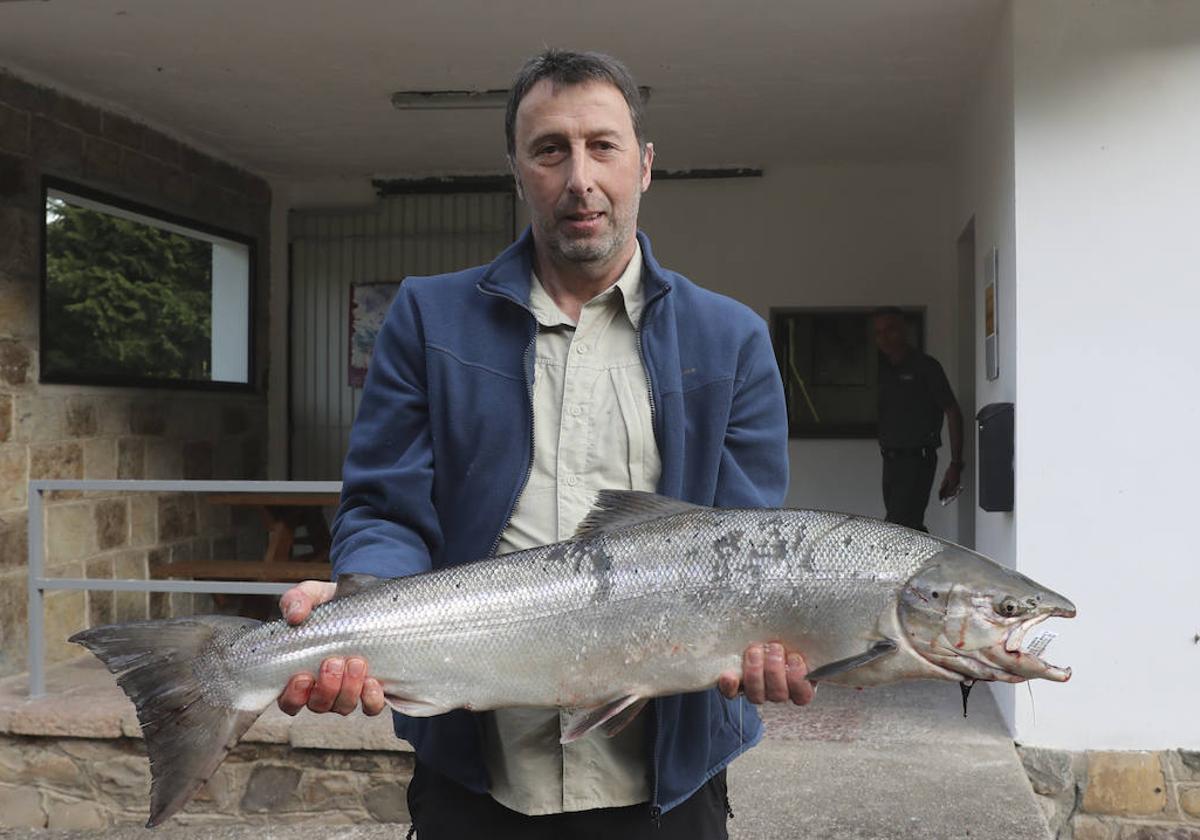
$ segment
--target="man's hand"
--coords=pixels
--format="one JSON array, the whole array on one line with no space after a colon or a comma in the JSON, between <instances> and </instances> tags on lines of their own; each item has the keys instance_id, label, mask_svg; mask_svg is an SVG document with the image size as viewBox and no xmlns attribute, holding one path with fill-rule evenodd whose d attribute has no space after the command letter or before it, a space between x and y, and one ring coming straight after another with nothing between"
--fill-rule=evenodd
<instances>
[{"instance_id":1,"label":"man's hand","mask_svg":"<svg viewBox=\"0 0 1200 840\"><path fill-rule=\"evenodd\" d=\"M808 672L807 665L802 655L797 651L786 652L780 643L753 644L744 651L741 680L736 672L729 671L721 675L717 686L722 694L731 699L735 698L740 686L750 703L761 704L766 701L779 702L790 700L797 705L806 705L812 701L816 688L805 678Z\"/></svg>"},{"instance_id":2,"label":"man's hand","mask_svg":"<svg viewBox=\"0 0 1200 840\"><path fill-rule=\"evenodd\" d=\"M367 675L367 663L360 657L330 657L323 662L318 676L302 672L293 676L277 700L280 709L289 715L296 715L304 706L315 712L335 712L344 716L352 713L361 702L365 714L378 715L386 705L381 684ZM314 607L332 599L336 590L335 583L311 580L301 583L284 593L280 600L280 609L289 624L299 624L306 619Z\"/></svg>"},{"instance_id":3,"label":"man's hand","mask_svg":"<svg viewBox=\"0 0 1200 840\"><path fill-rule=\"evenodd\" d=\"M939 500L951 498L957 494L961 485L961 476L962 470L960 465L955 462L951 462L947 468L940 486L938 494Z\"/></svg>"}]
</instances>

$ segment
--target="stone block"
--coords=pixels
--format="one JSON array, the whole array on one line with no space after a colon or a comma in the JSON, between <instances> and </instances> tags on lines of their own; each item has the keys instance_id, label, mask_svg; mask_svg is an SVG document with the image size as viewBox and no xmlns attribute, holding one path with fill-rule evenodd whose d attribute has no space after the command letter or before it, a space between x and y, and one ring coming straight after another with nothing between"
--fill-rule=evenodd
<instances>
[{"instance_id":1,"label":"stone block","mask_svg":"<svg viewBox=\"0 0 1200 840\"><path fill-rule=\"evenodd\" d=\"M42 749L29 756L26 764L28 773L40 783L47 783L57 788L75 789L85 786L86 779L78 766L69 757L49 751L49 749Z\"/></svg>"},{"instance_id":2,"label":"stone block","mask_svg":"<svg viewBox=\"0 0 1200 840\"><path fill-rule=\"evenodd\" d=\"M129 399L118 395L111 395L99 401L99 426L98 433L103 436L118 437L130 434L130 424L131 404Z\"/></svg>"},{"instance_id":3,"label":"stone block","mask_svg":"<svg viewBox=\"0 0 1200 840\"><path fill-rule=\"evenodd\" d=\"M18 784L26 780L28 775L26 757L19 744L8 739L4 739L0 746L0 783L9 784Z\"/></svg>"},{"instance_id":4,"label":"stone block","mask_svg":"<svg viewBox=\"0 0 1200 840\"><path fill-rule=\"evenodd\" d=\"M148 493L138 492L129 495L130 533L129 539L132 546L141 547L150 546L157 542L157 521L158 501L156 496Z\"/></svg>"},{"instance_id":5,"label":"stone block","mask_svg":"<svg viewBox=\"0 0 1200 840\"><path fill-rule=\"evenodd\" d=\"M160 541L167 542L197 536L197 518L195 497L189 493L183 495L163 495L158 498L158 537Z\"/></svg>"},{"instance_id":6,"label":"stone block","mask_svg":"<svg viewBox=\"0 0 1200 840\"><path fill-rule=\"evenodd\" d=\"M0 444L0 511L24 508L27 503L28 457L28 447L18 442L8 444Z\"/></svg>"},{"instance_id":7,"label":"stone block","mask_svg":"<svg viewBox=\"0 0 1200 840\"><path fill-rule=\"evenodd\" d=\"M0 204L19 207L32 207L39 204L41 200L40 190L35 168L31 161L24 157L0 152ZM0 141L1 149L4 141Z\"/></svg>"},{"instance_id":8,"label":"stone block","mask_svg":"<svg viewBox=\"0 0 1200 840\"><path fill-rule=\"evenodd\" d=\"M143 148L146 153L172 168L178 168L182 162L182 146L178 141L157 131L148 128L143 137L144 143Z\"/></svg>"},{"instance_id":9,"label":"stone block","mask_svg":"<svg viewBox=\"0 0 1200 840\"><path fill-rule=\"evenodd\" d=\"M120 164L120 181L129 190L147 194L160 195L166 178L170 171L169 167L152 157L129 149L123 149Z\"/></svg>"},{"instance_id":10,"label":"stone block","mask_svg":"<svg viewBox=\"0 0 1200 840\"><path fill-rule=\"evenodd\" d=\"M369 814L378 822L391 823L409 822L409 817L406 801L406 787L393 781L369 787L364 796L364 803Z\"/></svg>"},{"instance_id":11,"label":"stone block","mask_svg":"<svg viewBox=\"0 0 1200 840\"><path fill-rule=\"evenodd\" d=\"M54 505L47 510L45 519L47 542L46 556L48 565L60 565L66 563L77 562L95 553L97 548L94 516L91 503L83 502L70 504Z\"/></svg>"},{"instance_id":12,"label":"stone block","mask_svg":"<svg viewBox=\"0 0 1200 840\"><path fill-rule=\"evenodd\" d=\"M301 775L299 768L276 765L260 765L253 770L241 801L241 809L250 813L262 813L292 810L299 804L296 793Z\"/></svg>"},{"instance_id":13,"label":"stone block","mask_svg":"<svg viewBox=\"0 0 1200 840\"><path fill-rule=\"evenodd\" d=\"M83 449L81 443L70 441L44 444L35 444L30 447L30 478L55 479L81 479L83 475Z\"/></svg>"},{"instance_id":14,"label":"stone block","mask_svg":"<svg viewBox=\"0 0 1200 840\"><path fill-rule=\"evenodd\" d=\"M44 214L44 208L35 208L0 206L0 229L6 233L0 240L0 275L7 275L10 279L36 277L40 275L39 268L40 216Z\"/></svg>"},{"instance_id":15,"label":"stone block","mask_svg":"<svg viewBox=\"0 0 1200 840\"><path fill-rule=\"evenodd\" d=\"M100 500L95 504L94 513L96 527L96 539L99 549L103 551L122 546L127 545L129 540L129 521L128 500L124 498Z\"/></svg>"},{"instance_id":16,"label":"stone block","mask_svg":"<svg viewBox=\"0 0 1200 840\"><path fill-rule=\"evenodd\" d=\"M1085 815L1077 815L1072 822L1072 840L1113 840L1117 830L1116 826L1101 819Z\"/></svg>"},{"instance_id":17,"label":"stone block","mask_svg":"<svg viewBox=\"0 0 1200 840\"><path fill-rule=\"evenodd\" d=\"M1123 825L1119 836L1120 840L1200 840L1200 829L1179 825L1166 825L1157 824Z\"/></svg>"},{"instance_id":18,"label":"stone block","mask_svg":"<svg viewBox=\"0 0 1200 840\"><path fill-rule=\"evenodd\" d=\"M1174 779L1184 781L1188 780L1200 781L1200 751L1182 750L1172 751L1169 757L1169 763Z\"/></svg>"},{"instance_id":19,"label":"stone block","mask_svg":"<svg viewBox=\"0 0 1200 840\"><path fill-rule=\"evenodd\" d=\"M91 180L105 182L111 184L118 182L120 175L121 146L97 137L86 137L83 152L83 166L86 177Z\"/></svg>"},{"instance_id":20,"label":"stone block","mask_svg":"<svg viewBox=\"0 0 1200 840\"><path fill-rule=\"evenodd\" d=\"M307 809L350 810L353 805L361 800L362 777L358 774L319 770L309 770L304 773L299 789L300 800Z\"/></svg>"},{"instance_id":21,"label":"stone block","mask_svg":"<svg viewBox=\"0 0 1200 840\"><path fill-rule=\"evenodd\" d=\"M84 653L83 649L67 641L70 636L86 628L88 610L84 591L60 591L47 593L44 603L44 621L47 662L60 662L78 657Z\"/></svg>"},{"instance_id":22,"label":"stone block","mask_svg":"<svg viewBox=\"0 0 1200 840\"><path fill-rule=\"evenodd\" d=\"M183 478L188 479L211 479L213 475L213 444L209 441L187 441L183 446L182 458L183 462Z\"/></svg>"},{"instance_id":23,"label":"stone block","mask_svg":"<svg viewBox=\"0 0 1200 840\"><path fill-rule=\"evenodd\" d=\"M1200 819L1200 786L1181 786L1178 791L1178 799L1180 808L1190 819Z\"/></svg>"},{"instance_id":24,"label":"stone block","mask_svg":"<svg viewBox=\"0 0 1200 840\"><path fill-rule=\"evenodd\" d=\"M38 116L33 119L31 127L31 155L43 170L58 175L76 176L83 173L83 134L77 130L70 128L45 117Z\"/></svg>"},{"instance_id":25,"label":"stone block","mask_svg":"<svg viewBox=\"0 0 1200 840\"><path fill-rule=\"evenodd\" d=\"M115 592L114 597L114 619L118 622L145 620L148 614L148 600L146 592ZM114 577L120 579L146 580L147 576L146 566L147 558L145 552L133 551L120 554L114 559Z\"/></svg>"},{"instance_id":26,"label":"stone block","mask_svg":"<svg viewBox=\"0 0 1200 840\"><path fill-rule=\"evenodd\" d=\"M170 597L171 593L161 592L149 592L148 595L148 617L153 620L164 619L172 617Z\"/></svg>"},{"instance_id":27,"label":"stone block","mask_svg":"<svg viewBox=\"0 0 1200 840\"><path fill-rule=\"evenodd\" d=\"M20 386L33 381L32 364L33 360L31 352L25 341L13 339L0 339L0 383L12 386ZM4 222L4 210L0 207L0 230ZM6 246L0 245L0 253ZM0 263L0 272L4 266ZM6 237L0 237L1 241Z\"/></svg>"},{"instance_id":28,"label":"stone block","mask_svg":"<svg viewBox=\"0 0 1200 840\"><path fill-rule=\"evenodd\" d=\"M1163 769L1156 754L1147 752L1096 752L1088 754L1087 784L1081 810L1090 814L1133 816L1157 814L1164 810L1167 802L1166 785Z\"/></svg>"},{"instance_id":29,"label":"stone block","mask_svg":"<svg viewBox=\"0 0 1200 840\"><path fill-rule=\"evenodd\" d=\"M35 787L0 784L0 826L27 828L44 828L47 824L47 816L41 806L41 796Z\"/></svg>"},{"instance_id":30,"label":"stone block","mask_svg":"<svg viewBox=\"0 0 1200 840\"><path fill-rule=\"evenodd\" d=\"M209 778L194 799L203 802L211 802L218 812L228 814L238 813L238 806L243 793L247 768L243 765L235 765L231 762L221 765Z\"/></svg>"},{"instance_id":31,"label":"stone block","mask_svg":"<svg viewBox=\"0 0 1200 840\"><path fill-rule=\"evenodd\" d=\"M1036 793L1045 796L1054 796L1073 787L1074 783L1070 754L1062 751L1038 748L1022 747L1019 752L1022 763Z\"/></svg>"},{"instance_id":32,"label":"stone block","mask_svg":"<svg viewBox=\"0 0 1200 840\"><path fill-rule=\"evenodd\" d=\"M0 443L7 442L11 438L13 430L13 400L11 394L0 394Z\"/></svg>"},{"instance_id":33,"label":"stone block","mask_svg":"<svg viewBox=\"0 0 1200 840\"><path fill-rule=\"evenodd\" d=\"M4 105L0 103L0 150L24 156L30 154L30 115L26 113Z\"/></svg>"},{"instance_id":34,"label":"stone block","mask_svg":"<svg viewBox=\"0 0 1200 840\"><path fill-rule=\"evenodd\" d=\"M114 592L110 591L89 590L87 593L88 619L89 626L94 627L112 623L114 619Z\"/></svg>"},{"instance_id":35,"label":"stone block","mask_svg":"<svg viewBox=\"0 0 1200 840\"><path fill-rule=\"evenodd\" d=\"M23 567L27 564L28 554L28 517L26 512L21 510L0 514L0 570Z\"/></svg>"},{"instance_id":36,"label":"stone block","mask_svg":"<svg viewBox=\"0 0 1200 840\"><path fill-rule=\"evenodd\" d=\"M145 472L145 477L149 479L179 479L182 475L183 464L181 444L173 440L151 438L146 441Z\"/></svg>"},{"instance_id":37,"label":"stone block","mask_svg":"<svg viewBox=\"0 0 1200 840\"><path fill-rule=\"evenodd\" d=\"M117 445L117 476L121 479L141 479L145 477L145 441L141 438L133 437L118 438Z\"/></svg>"},{"instance_id":38,"label":"stone block","mask_svg":"<svg viewBox=\"0 0 1200 840\"><path fill-rule=\"evenodd\" d=\"M41 98L39 111L56 121L90 134L98 134L101 129L101 110L60 92L44 88L44 94Z\"/></svg>"},{"instance_id":39,"label":"stone block","mask_svg":"<svg viewBox=\"0 0 1200 840\"><path fill-rule=\"evenodd\" d=\"M117 479L117 444L115 440L110 438L94 438L83 441L84 477L88 479Z\"/></svg>"},{"instance_id":40,"label":"stone block","mask_svg":"<svg viewBox=\"0 0 1200 840\"><path fill-rule=\"evenodd\" d=\"M91 402L74 399L69 399L66 404L66 432L69 437L91 437L96 435L98 427L96 405Z\"/></svg>"},{"instance_id":41,"label":"stone block","mask_svg":"<svg viewBox=\"0 0 1200 840\"><path fill-rule=\"evenodd\" d=\"M37 284L34 278L0 279L0 335L32 348L36 342L37 330L36 304ZM26 379L31 383L33 378L32 374L27 374Z\"/></svg>"},{"instance_id":42,"label":"stone block","mask_svg":"<svg viewBox=\"0 0 1200 840\"><path fill-rule=\"evenodd\" d=\"M146 127L123 116L106 111L101 114L101 124L100 135L122 146L137 150L143 149L144 143L144 137L150 131Z\"/></svg>"},{"instance_id":43,"label":"stone block","mask_svg":"<svg viewBox=\"0 0 1200 840\"><path fill-rule=\"evenodd\" d=\"M66 437L66 401L57 397L20 395L14 401L16 440L31 442L56 442Z\"/></svg>"},{"instance_id":44,"label":"stone block","mask_svg":"<svg viewBox=\"0 0 1200 840\"><path fill-rule=\"evenodd\" d=\"M67 830L93 830L105 828L110 824L107 810L95 802L61 800L48 796L47 803L48 820L47 825L48 829Z\"/></svg>"},{"instance_id":45,"label":"stone block","mask_svg":"<svg viewBox=\"0 0 1200 840\"><path fill-rule=\"evenodd\" d=\"M121 803L130 805L143 804L146 800L150 787L149 763L146 758L138 756L115 756L91 766L91 775L101 792Z\"/></svg>"},{"instance_id":46,"label":"stone block","mask_svg":"<svg viewBox=\"0 0 1200 840\"><path fill-rule=\"evenodd\" d=\"M28 634L27 587L27 575L23 572L7 574L0 578L0 676L17 673L25 669Z\"/></svg>"},{"instance_id":47,"label":"stone block","mask_svg":"<svg viewBox=\"0 0 1200 840\"><path fill-rule=\"evenodd\" d=\"M129 431L136 435L159 436L166 433L166 426L167 408L164 400L144 401L134 402L130 408L130 420Z\"/></svg>"}]
</instances>

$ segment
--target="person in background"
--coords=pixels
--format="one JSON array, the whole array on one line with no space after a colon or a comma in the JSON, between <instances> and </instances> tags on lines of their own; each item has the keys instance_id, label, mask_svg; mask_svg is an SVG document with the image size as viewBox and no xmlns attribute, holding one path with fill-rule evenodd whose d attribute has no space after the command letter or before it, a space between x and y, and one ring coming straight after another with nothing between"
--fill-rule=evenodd
<instances>
[{"instance_id":1,"label":"person in background","mask_svg":"<svg viewBox=\"0 0 1200 840\"><path fill-rule=\"evenodd\" d=\"M872 318L875 342L881 354L878 378L879 440L883 462L882 485L887 521L927 532L924 517L936 471L943 416L947 423L951 457L939 488L939 499L953 498L959 491L962 475L963 417L942 367L937 360L911 345L903 312L894 306L876 310Z\"/></svg>"}]
</instances>

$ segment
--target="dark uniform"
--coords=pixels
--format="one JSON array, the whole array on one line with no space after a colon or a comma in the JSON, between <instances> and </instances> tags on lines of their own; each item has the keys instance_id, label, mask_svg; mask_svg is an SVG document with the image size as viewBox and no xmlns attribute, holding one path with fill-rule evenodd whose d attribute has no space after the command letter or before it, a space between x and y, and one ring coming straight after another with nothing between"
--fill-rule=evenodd
<instances>
[{"instance_id":1,"label":"dark uniform","mask_svg":"<svg viewBox=\"0 0 1200 840\"><path fill-rule=\"evenodd\" d=\"M888 521L925 531L924 516L936 470L938 449L941 444L940 432L945 411L956 402L942 367L936 360L913 348L899 365L894 365L884 356L880 356L878 382L879 439L883 457L882 487Z\"/></svg>"}]
</instances>

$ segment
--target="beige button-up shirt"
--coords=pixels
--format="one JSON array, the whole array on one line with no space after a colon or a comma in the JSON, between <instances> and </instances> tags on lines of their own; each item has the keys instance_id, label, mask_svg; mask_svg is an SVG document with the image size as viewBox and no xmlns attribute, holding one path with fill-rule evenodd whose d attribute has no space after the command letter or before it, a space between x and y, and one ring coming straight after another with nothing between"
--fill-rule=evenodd
<instances>
[{"instance_id":1,"label":"beige button-up shirt","mask_svg":"<svg viewBox=\"0 0 1200 840\"><path fill-rule=\"evenodd\" d=\"M607 488L654 491L662 468L652 426L648 379L640 355L636 333L644 303L640 245L617 283L584 305L577 324L561 312L534 275L531 282L531 308L539 324L533 393L534 441L532 471L499 544L500 554L568 539L591 508L596 491ZM491 796L507 808L530 815L626 806L648 801L650 795L645 757L645 714L641 714L623 731L611 740L595 733L565 746L559 743L564 718L559 711L540 709L504 709L485 716L485 758L492 781Z\"/></svg>"}]
</instances>

